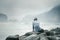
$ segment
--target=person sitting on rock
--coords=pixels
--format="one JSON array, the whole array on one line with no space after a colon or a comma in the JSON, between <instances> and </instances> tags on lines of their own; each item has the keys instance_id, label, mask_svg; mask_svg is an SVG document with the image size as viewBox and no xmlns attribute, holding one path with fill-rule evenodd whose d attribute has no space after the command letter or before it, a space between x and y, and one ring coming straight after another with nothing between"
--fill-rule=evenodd
<instances>
[{"instance_id":1,"label":"person sitting on rock","mask_svg":"<svg viewBox=\"0 0 60 40\"><path fill-rule=\"evenodd\" d=\"M34 17L33 26L33 32L40 32L41 28L40 30L39 22L37 20L39 19L35 18Z\"/></svg>"}]
</instances>

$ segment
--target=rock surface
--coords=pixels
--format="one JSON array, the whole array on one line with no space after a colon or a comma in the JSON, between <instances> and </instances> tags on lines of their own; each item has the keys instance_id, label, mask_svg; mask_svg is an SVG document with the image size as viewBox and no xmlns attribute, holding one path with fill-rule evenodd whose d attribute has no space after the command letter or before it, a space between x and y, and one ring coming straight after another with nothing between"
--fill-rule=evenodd
<instances>
[{"instance_id":1,"label":"rock surface","mask_svg":"<svg viewBox=\"0 0 60 40\"><path fill-rule=\"evenodd\" d=\"M19 40L19 35L15 35L13 36L9 36L5 39L8 40Z\"/></svg>"},{"instance_id":2,"label":"rock surface","mask_svg":"<svg viewBox=\"0 0 60 40\"><path fill-rule=\"evenodd\" d=\"M53 29L50 31L45 31L41 33L42 32L29 32L21 36L16 35L14 36L10 36L5 39L8 40L60 40L60 30L59 32L60 28L55 28L57 29Z\"/></svg>"}]
</instances>

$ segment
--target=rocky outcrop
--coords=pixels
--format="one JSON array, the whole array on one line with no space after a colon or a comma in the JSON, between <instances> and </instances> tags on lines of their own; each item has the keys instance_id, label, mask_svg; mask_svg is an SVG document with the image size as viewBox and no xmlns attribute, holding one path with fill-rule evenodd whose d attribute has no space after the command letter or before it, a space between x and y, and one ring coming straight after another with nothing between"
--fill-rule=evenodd
<instances>
[{"instance_id":1,"label":"rocky outcrop","mask_svg":"<svg viewBox=\"0 0 60 40\"><path fill-rule=\"evenodd\" d=\"M15 35L15 36L10 36L6 38L6 40L60 40L60 31L59 30L60 30L60 28L58 29L58 28L54 29L50 31L45 31L43 32L41 31L41 32L29 32L21 36ZM59 34L58 35L56 35L58 30L59 31ZM42 33L41 33L42 32Z\"/></svg>"},{"instance_id":2,"label":"rocky outcrop","mask_svg":"<svg viewBox=\"0 0 60 40\"><path fill-rule=\"evenodd\" d=\"M60 40L60 35L59 37L60 34L59 35L57 34L59 30L59 34L60 32L59 29L60 31L60 28L55 28L57 29L53 29L50 31L46 31L45 29L42 33L42 31L38 33L39 32L29 32L24 35L19 37L19 40Z\"/></svg>"},{"instance_id":3,"label":"rocky outcrop","mask_svg":"<svg viewBox=\"0 0 60 40\"><path fill-rule=\"evenodd\" d=\"M23 37L22 36L18 38L20 39L18 40L48 40L48 38L47 38L45 33L40 33L42 34L33 32L31 33L34 33L28 36L23 35ZM22 39L22 38L23 38L23 39Z\"/></svg>"}]
</instances>

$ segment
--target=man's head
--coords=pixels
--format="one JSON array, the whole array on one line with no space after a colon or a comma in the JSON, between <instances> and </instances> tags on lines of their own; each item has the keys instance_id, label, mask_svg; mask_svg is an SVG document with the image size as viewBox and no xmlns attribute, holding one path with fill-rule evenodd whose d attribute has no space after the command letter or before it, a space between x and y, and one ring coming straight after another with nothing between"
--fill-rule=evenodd
<instances>
[{"instance_id":1,"label":"man's head","mask_svg":"<svg viewBox=\"0 0 60 40\"><path fill-rule=\"evenodd\" d=\"M34 18L34 21L37 21L37 18Z\"/></svg>"}]
</instances>

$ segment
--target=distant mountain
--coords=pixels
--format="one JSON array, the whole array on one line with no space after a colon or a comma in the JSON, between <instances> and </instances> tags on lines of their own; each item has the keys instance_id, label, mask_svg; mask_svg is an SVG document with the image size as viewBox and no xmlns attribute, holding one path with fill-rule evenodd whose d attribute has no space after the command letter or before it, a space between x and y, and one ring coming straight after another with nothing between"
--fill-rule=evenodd
<instances>
[{"instance_id":1,"label":"distant mountain","mask_svg":"<svg viewBox=\"0 0 60 40\"><path fill-rule=\"evenodd\" d=\"M57 23L59 22L60 24L60 5L56 6L54 8L47 12L39 15L37 16L40 20L40 21L44 22L48 22Z\"/></svg>"},{"instance_id":2,"label":"distant mountain","mask_svg":"<svg viewBox=\"0 0 60 40\"><path fill-rule=\"evenodd\" d=\"M0 22L6 22L8 20L7 15L0 13Z\"/></svg>"},{"instance_id":3,"label":"distant mountain","mask_svg":"<svg viewBox=\"0 0 60 40\"><path fill-rule=\"evenodd\" d=\"M55 6L50 10L44 13L42 13L38 15L32 16L34 15L28 15L23 18L22 22L25 22L25 25L27 23L28 25L28 23L33 21L34 17L37 17L39 21L45 23L43 22L54 23L58 23L59 22L60 24L60 5L56 6Z\"/></svg>"}]
</instances>

